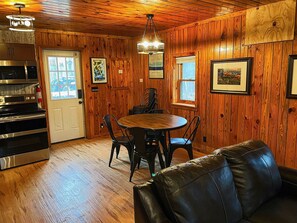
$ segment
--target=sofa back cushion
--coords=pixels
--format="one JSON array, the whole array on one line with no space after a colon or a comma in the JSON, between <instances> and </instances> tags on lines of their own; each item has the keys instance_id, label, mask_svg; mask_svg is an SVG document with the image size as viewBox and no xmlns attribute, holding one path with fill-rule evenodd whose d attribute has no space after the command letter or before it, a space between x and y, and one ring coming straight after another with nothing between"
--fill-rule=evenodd
<instances>
[{"instance_id":1,"label":"sofa back cushion","mask_svg":"<svg viewBox=\"0 0 297 223\"><path fill-rule=\"evenodd\" d=\"M214 152L216 154L222 154L227 159L233 174L234 180L239 196L240 201L242 205L243 213L244 217L248 217L263 203L278 193L281 187L281 178L275 161L272 152L265 143L259 140L257 141L250 140L245 142L235 145L219 149Z\"/></svg>"},{"instance_id":2,"label":"sofa back cushion","mask_svg":"<svg viewBox=\"0 0 297 223\"><path fill-rule=\"evenodd\" d=\"M203 157L165 169L158 173L154 178L154 184L156 187L159 195L168 215L172 222L176 222L217 223L217 222L226 223L238 222L242 217L242 212L239 200L238 200L233 178L232 173L224 157L219 155L211 155L209 156Z\"/></svg>"}]
</instances>

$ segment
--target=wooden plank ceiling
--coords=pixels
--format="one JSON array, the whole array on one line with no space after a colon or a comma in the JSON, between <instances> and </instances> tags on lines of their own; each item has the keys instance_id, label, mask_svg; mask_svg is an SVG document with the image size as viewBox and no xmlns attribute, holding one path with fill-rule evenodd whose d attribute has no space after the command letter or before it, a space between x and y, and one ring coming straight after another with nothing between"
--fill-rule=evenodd
<instances>
[{"instance_id":1,"label":"wooden plank ceiling","mask_svg":"<svg viewBox=\"0 0 297 223\"><path fill-rule=\"evenodd\" d=\"M155 15L154 20L158 30L163 30L194 22L199 21L226 14L279 1L280 0L31 0L21 0L20 2L26 4L26 8L22 9L22 14L34 16L36 20L34 23L35 28L71 31L89 33L114 35L135 37L134 36L142 35L146 21L146 14L151 13ZM5 1L0 1L0 24L4 29L9 23L5 15L12 14L18 14L18 10L12 5L17 2L3 0Z\"/></svg>"}]
</instances>

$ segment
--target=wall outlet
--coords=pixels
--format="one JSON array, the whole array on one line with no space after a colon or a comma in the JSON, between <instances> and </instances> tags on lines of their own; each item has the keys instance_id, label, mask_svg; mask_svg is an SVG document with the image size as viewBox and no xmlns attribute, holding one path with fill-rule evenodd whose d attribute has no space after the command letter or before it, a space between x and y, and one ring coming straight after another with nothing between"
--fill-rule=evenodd
<instances>
[{"instance_id":1,"label":"wall outlet","mask_svg":"<svg viewBox=\"0 0 297 223\"><path fill-rule=\"evenodd\" d=\"M203 136L203 142L207 142L207 140L206 136Z\"/></svg>"},{"instance_id":2,"label":"wall outlet","mask_svg":"<svg viewBox=\"0 0 297 223\"><path fill-rule=\"evenodd\" d=\"M100 128L104 128L104 124L102 122L100 125Z\"/></svg>"}]
</instances>

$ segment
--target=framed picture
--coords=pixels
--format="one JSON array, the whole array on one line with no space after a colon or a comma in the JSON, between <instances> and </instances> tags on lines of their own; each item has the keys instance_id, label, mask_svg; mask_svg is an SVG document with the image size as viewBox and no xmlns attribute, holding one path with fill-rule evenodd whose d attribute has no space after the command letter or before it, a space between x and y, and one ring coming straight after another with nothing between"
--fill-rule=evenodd
<instances>
[{"instance_id":1,"label":"framed picture","mask_svg":"<svg viewBox=\"0 0 297 223\"><path fill-rule=\"evenodd\" d=\"M91 69L92 83L96 84L99 83L107 83L107 79L106 64L106 59L104 58L91 58Z\"/></svg>"},{"instance_id":2,"label":"framed picture","mask_svg":"<svg viewBox=\"0 0 297 223\"><path fill-rule=\"evenodd\" d=\"M149 78L154 79L160 79L164 78L164 53L158 53L160 54L155 54L149 55Z\"/></svg>"},{"instance_id":3,"label":"framed picture","mask_svg":"<svg viewBox=\"0 0 297 223\"><path fill-rule=\"evenodd\" d=\"M297 99L297 55L290 55L289 58L288 74L287 85L287 98Z\"/></svg>"},{"instance_id":4,"label":"framed picture","mask_svg":"<svg viewBox=\"0 0 297 223\"><path fill-rule=\"evenodd\" d=\"M211 93L222 93L239 94L250 95L251 70L252 72L252 60L251 56L246 58L231 59L221 60L211 60L211 64L210 85Z\"/></svg>"}]
</instances>

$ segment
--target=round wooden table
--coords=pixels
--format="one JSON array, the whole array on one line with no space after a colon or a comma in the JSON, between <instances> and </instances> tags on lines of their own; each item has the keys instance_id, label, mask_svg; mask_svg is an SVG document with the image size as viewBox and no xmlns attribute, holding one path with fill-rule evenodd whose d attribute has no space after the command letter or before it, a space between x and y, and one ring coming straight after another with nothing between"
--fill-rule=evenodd
<instances>
[{"instance_id":1,"label":"round wooden table","mask_svg":"<svg viewBox=\"0 0 297 223\"><path fill-rule=\"evenodd\" d=\"M139 114L131 115L123 117L118 120L118 124L122 127L129 128L135 127L139 127L147 129L152 129L155 131L160 131L164 132L163 136L160 140L163 150L164 153L166 166L169 166L167 156L168 152L166 139L167 131L169 136L169 131L172 130L184 127L187 123L187 120L184 118L179 116L167 114L161 114L151 113L149 114Z\"/></svg>"},{"instance_id":2,"label":"round wooden table","mask_svg":"<svg viewBox=\"0 0 297 223\"><path fill-rule=\"evenodd\" d=\"M147 129L152 129L156 131L159 130L172 130L177 129L183 127L187 124L187 120L184 118L179 116L167 114L161 114L152 113L148 114L138 114L126 116L119 119L118 122L120 126L128 128L135 127L139 127Z\"/></svg>"}]
</instances>

